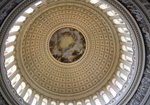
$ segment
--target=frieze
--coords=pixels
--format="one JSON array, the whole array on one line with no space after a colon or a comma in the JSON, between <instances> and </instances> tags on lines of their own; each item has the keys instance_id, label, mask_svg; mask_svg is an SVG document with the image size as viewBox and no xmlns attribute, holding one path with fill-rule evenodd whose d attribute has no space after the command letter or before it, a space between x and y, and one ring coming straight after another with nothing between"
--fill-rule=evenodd
<instances>
[{"instance_id":1,"label":"frieze","mask_svg":"<svg viewBox=\"0 0 150 105\"><path fill-rule=\"evenodd\" d=\"M0 94L0 105L8 105L8 104L3 97L1 93Z\"/></svg>"},{"instance_id":2,"label":"frieze","mask_svg":"<svg viewBox=\"0 0 150 105\"><path fill-rule=\"evenodd\" d=\"M140 28L143 35L144 40L145 40L146 56L146 63L144 73L142 79L138 88L133 96L128 103L128 105L139 105L142 100L143 100L144 96L147 92L149 87L150 87L150 65L149 67L150 63L150 33L148 28L146 22L143 17L145 16L143 15L142 15L139 9L135 4L133 1L129 0L118 0L129 10L136 20Z\"/></svg>"},{"instance_id":3,"label":"frieze","mask_svg":"<svg viewBox=\"0 0 150 105\"><path fill-rule=\"evenodd\" d=\"M2 2L0 3L5 4L7 5L4 6L3 7L0 11L0 25L1 27L2 23L4 20L15 7L23 0L11 0L10 2L6 1L9 3L6 4L6 3L2 1Z\"/></svg>"}]
</instances>

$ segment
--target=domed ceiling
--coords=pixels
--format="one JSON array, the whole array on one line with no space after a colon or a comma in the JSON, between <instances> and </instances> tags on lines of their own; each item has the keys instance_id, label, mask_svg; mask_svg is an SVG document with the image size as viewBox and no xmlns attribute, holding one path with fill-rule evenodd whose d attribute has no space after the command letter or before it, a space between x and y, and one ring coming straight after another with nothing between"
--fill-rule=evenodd
<instances>
[{"instance_id":1,"label":"domed ceiling","mask_svg":"<svg viewBox=\"0 0 150 105\"><path fill-rule=\"evenodd\" d=\"M54 97L54 96L58 96L65 99L76 98L80 96L78 95L83 95L87 96L93 93L98 90L109 80L116 69L118 63L119 55L119 41L117 33L115 28L109 18L109 17L97 8L90 4L89 3L85 4L81 2L64 2L58 1L60 2L53 2L49 4L45 7L41 7L39 10L34 12L29 19L26 20L25 24L22 28L18 37L17 41L16 56L16 60L20 62L18 62L18 68L25 79L30 85L46 95ZM78 57L81 52L81 56L73 62L71 56L75 59L74 55ZM78 38L75 45L73 47L73 37ZM66 61L62 61L63 56L67 56ZM67 34L72 34L70 35L67 38ZM80 41L79 45L78 45L77 41ZM73 51L77 51L75 55ZM70 29L66 27L72 28ZM80 50L79 46L81 46Z\"/></svg>"},{"instance_id":2,"label":"domed ceiling","mask_svg":"<svg viewBox=\"0 0 150 105\"><path fill-rule=\"evenodd\" d=\"M52 101L65 102L67 103L76 101L76 103L79 101L88 105L94 105L94 100L97 105L110 103L114 104L112 99L125 93L119 92L128 87L128 82L132 82L135 73L138 68L136 65L140 62L142 56L141 52L138 52L141 46L137 47L139 43L143 43L137 40L138 34L140 37L140 32L136 31L136 26L134 22L129 20L125 18L125 16L110 4L104 1L94 0L85 1L83 0L60 0L56 1L48 0L45 4L41 2L38 4L33 3L32 5L21 14L17 18L8 33L9 35L5 44L6 46L4 54L5 58L5 68L7 71L7 75L11 82L12 87L16 90L17 94L23 98L26 102L33 105L39 102L39 105L43 102L47 105L47 101L41 101L51 99ZM126 16L132 19L130 15ZM34 99L38 99L35 103ZM134 24L130 24L131 21Z\"/></svg>"}]
</instances>

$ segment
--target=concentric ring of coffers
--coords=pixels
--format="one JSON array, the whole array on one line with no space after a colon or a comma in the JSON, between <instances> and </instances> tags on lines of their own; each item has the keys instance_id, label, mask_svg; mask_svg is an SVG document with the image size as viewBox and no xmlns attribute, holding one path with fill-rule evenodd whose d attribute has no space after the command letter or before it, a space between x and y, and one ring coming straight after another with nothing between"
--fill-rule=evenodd
<instances>
[{"instance_id":1,"label":"concentric ring of coffers","mask_svg":"<svg viewBox=\"0 0 150 105\"><path fill-rule=\"evenodd\" d=\"M108 80L107 76L113 72L115 66L114 62L118 64L114 59L119 60L115 54L115 53L119 52L115 44L118 36L112 32L112 30L104 19L97 13L93 10L89 11L86 6L82 7L78 4L74 3L74 4L67 5L62 3L56 5L50 4L48 9L44 12L38 13L34 20L34 12L31 22L25 21L32 24L28 26L22 27L22 29L25 33L22 35L18 36L18 46L20 46L15 49L22 49L16 53L17 57L16 56L17 61L23 61L18 64L25 65L19 67L22 74L28 74L22 76L31 79L27 81L33 88L33 83L39 84L36 87L37 92L39 87L39 91L41 91L43 87L47 93L43 92L41 93L54 96L60 97L59 98L63 95L64 99L69 95L78 97L78 95L82 93L91 94L91 90L96 90L93 88L100 88L102 83ZM75 62L69 63L62 63L55 59L54 58L49 50L49 40L52 36L57 30L69 26L79 30L84 35L86 42L86 48L85 52L81 58ZM94 5L89 5L92 7ZM19 54L22 53L22 55Z\"/></svg>"},{"instance_id":2,"label":"concentric ring of coffers","mask_svg":"<svg viewBox=\"0 0 150 105\"><path fill-rule=\"evenodd\" d=\"M92 102L95 102L96 105L102 105L109 102L112 98L116 96L123 86L127 80L131 70L133 51L132 46L132 42L133 43L130 37L130 31L126 25L124 21L118 13L114 10L106 3L102 3L98 0L90 0L92 1L88 1L94 5L98 5L98 9L99 7L103 12L107 14L113 22L118 32L118 36L120 39L121 49L120 53L121 51L120 63L117 68L119 70L114 75L112 80L110 80L108 84L101 90L95 94L95 95L84 100L80 100L76 101L76 105L81 105L84 103L87 105L92 105ZM33 90L32 89L24 79L23 78L25 77L21 77L17 68L17 65L15 59L15 47L17 35L21 29L21 27L29 16L35 11L43 5L44 5L41 0L27 9L20 16L9 31L9 34L7 40L5 44L6 46L4 54L5 60L5 66L8 78L10 79L11 83L11 84L17 92L19 96L23 98L25 102L34 105L37 103L44 105L46 105L49 103L56 105L57 101L53 100L54 99L50 100L51 96L50 98L46 98L45 96L40 96L40 95L37 91ZM72 102L67 101L67 105L72 105L74 104L73 100ZM65 105L66 103L60 100L59 104L61 105Z\"/></svg>"}]
</instances>

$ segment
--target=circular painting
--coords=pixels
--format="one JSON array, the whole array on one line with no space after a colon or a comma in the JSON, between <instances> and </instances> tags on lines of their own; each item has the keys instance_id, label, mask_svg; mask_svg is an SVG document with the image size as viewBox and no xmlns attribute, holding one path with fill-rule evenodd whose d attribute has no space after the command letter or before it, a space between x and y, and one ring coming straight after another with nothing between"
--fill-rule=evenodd
<instances>
[{"instance_id":1,"label":"circular painting","mask_svg":"<svg viewBox=\"0 0 150 105\"><path fill-rule=\"evenodd\" d=\"M83 35L82 34L82 33L75 29L74 28L66 27L67 28L62 28L56 31L52 36L50 40L50 45L49 43L50 51L55 59L61 62L66 63L71 63L78 60L84 53L86 47L86 43Z\"/></svg>"}]
</instances>

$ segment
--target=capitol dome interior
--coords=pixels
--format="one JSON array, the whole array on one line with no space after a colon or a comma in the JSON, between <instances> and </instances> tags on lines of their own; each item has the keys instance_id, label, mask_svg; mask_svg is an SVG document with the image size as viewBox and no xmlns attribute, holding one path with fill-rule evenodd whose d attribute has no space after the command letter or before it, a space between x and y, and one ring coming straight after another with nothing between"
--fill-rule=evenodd
<instances>
[{"instance_id":1,"label":"capitol dome interior","mask_svg":"<svg viewBox=\"0 0 150 105\"><path fill-rule=\"evenodd\" d=\"M150 25L150 2L146 0L0 0L0 59L0 105L149 105L150 103Z\"/></svg>"}]
</instances>

